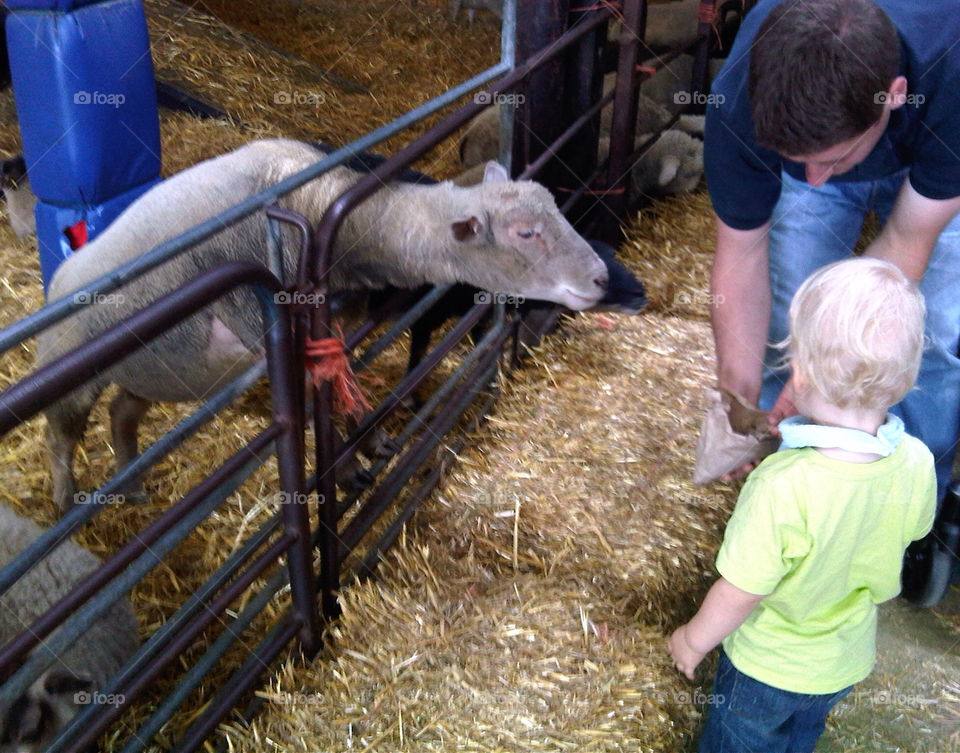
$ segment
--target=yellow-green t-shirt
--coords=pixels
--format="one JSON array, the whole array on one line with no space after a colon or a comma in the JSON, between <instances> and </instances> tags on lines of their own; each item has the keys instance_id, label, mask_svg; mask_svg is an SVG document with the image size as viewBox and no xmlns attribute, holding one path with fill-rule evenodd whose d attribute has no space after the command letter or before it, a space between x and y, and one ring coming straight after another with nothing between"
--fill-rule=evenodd
<instances>
[{"instance_id":1,"label":"yellow-green t-shirt","mask_svg":"<svg viewBox=\"0 0 960 753\"><path fill-rule=\"evenodd\" d=\"M894 454L870 463L854 463L830 458L811 448L786 450L769 456L747 479L729 522L715 563L720 574L736 587L753 594L767 594L741 626L722 642L732 663L742 672L766 684L789 691L811 694L834 693L868 676L875 662L876 605L899 594L902 556L909 543L925 535L932 527L936 505L936 485L932 454L918 439L906 435Z\"/></svg>"}]
</instances>

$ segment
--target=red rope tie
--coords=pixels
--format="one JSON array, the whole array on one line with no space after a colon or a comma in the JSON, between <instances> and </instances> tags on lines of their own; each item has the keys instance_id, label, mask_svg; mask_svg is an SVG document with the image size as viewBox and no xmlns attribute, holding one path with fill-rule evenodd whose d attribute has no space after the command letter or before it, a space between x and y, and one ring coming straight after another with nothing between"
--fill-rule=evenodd
<instances>
[{"instance_id":1,"label":"red rope tie","mask_svg":"<svg viewBox=\"0 0 960 753\"><path fill-rule=\"evenodd\" d=\"M635 70L637 72L643 72L647 73L651 76L655 75L658 71L658 69L650 66L640 65L636 65Z\"/></svg>"},{"instance_id":2,"label":"red rope tie","mask_svg":"<svg viewBox=\"0 0 960 753\"><path fill-rule=\"evenodd\" d=\"M372 407L366 399L358 385L348 359L342 339L337 337L314 339L307 337L305 345L305 364L312 377L315 386L320 387L325 382L331 383L336 411L342 414L361 415Z\"/></svg>"}]
</instances>

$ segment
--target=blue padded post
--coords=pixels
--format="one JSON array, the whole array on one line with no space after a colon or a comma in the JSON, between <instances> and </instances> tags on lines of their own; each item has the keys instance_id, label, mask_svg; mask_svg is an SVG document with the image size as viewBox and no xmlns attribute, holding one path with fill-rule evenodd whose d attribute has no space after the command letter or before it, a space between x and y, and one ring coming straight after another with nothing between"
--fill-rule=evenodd
<instances>
[{"instance_id":1,"label":"blue padded post","mask_svg":"<svg viewBox=\"0 0 960 753\"><path fill-rule=\"evenodd\" d=\"M160 179L160 141L154 77L142 0L6 0L11 11L6 26L11 72L24 152L31 185L39 200L36 208L38 237L45 288L58 263L72 250L63 231L79 222L84 223L87 239L92 239L134 199Z\"/></svg>"}]
</instances>

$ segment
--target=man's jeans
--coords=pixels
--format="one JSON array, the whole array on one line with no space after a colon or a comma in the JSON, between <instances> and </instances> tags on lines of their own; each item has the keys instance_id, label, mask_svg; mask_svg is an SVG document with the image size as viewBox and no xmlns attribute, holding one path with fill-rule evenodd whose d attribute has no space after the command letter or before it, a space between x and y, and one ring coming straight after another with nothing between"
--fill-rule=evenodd
<instances>
[{"instance_id":1,"label":"man's jeans","mask_svg":"<svg viewBox=\"0 0 960 753\"><path fill-rule=\"evenodd\" d=\"M836 693L821 695L796 693L775 688L754 679L736 669L721 649L718 666L706 722L699 740L698 753L811 753L824 729L826 717L835 704L850 692L852 685Z\"/></svg>"},{"instance_id":2,"label":"man's jeans","mask_svg":"<svg viewBox=\"0 0 960 753\"><path fill-rule=\"evenodd\" d=\"M885 224L906 175L906 171L878 181L828 184L815 188L782 172L782 191L771 220L770 243L770 272L772 306L769 343L781 342L788 334L788 308L794 292L814 270L850 256L860 233L865 213L873 209ZM927 336L930 341L924 355L916 387L892 410L903 419L908 432L924 441L936 458L939 498L942 498L949 477L960 426L960 292L960 214L949 223L938 239L921 286L927 305ZM771 408L790 373L772 370L783 354L767 348L760 407Z\"/></svg>"}]
</instances>

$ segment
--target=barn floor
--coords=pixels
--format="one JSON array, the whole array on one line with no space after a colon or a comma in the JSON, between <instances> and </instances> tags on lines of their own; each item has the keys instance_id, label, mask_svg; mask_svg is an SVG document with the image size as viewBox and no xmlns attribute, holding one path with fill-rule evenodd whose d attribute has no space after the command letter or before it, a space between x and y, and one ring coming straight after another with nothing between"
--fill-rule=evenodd
<instances>
[{"instance_id":1,"label":"barn floor","mask_svg":"<svg viewBox=\"0 0 960 753\"><path fill-rule=\"evenodd\" d=\"M343 589L343 617L329 629L327 648L310 666L284 664L262 694L272 702L249 729L234 721L224 728L237 751L656 751L692 751L708 684L688 685L671 669L663 644L668 630L690 615L712 578L712 562L737 491L733 485L693 486L689 480L704 387L712 381L712 346L705 306L712 226L708 200L703 192L657 206L637 217L621 254L649 287L651 307L641 316L583 314L569 319L504 386L498 409L382 565L377 580ZM482 12L472 26L448 20L446 0L299 2L239 0L209 0L206 7L261 38L372 90L368 96L323 87L324 108L309 110L273 107L276 87L312 92L303 72L250 55L227 53L232 36L221 29L202 50L189 37L210 20L171 23L150 10L170 3L148 0L155 65L239 116L241 124L162 112L165 175L262 135L284 135L342 143L395 117L491 62L496 52L496 23ZM960 592L956 588L936 610L914 610L898 600L883 607L878 669L832 717L818 751L960 753ZM266 422L262 391L243 400L147 479L150 504L109 510L83 534L83 544L106 556L192 485L217 453L223 457ZM201 537L187 542L131 596L146 636L265 514L266 473L229 500ZM40 419L36 419L0 441L0 497L45 525L54 520ZM6 222L0 222L0 323L6 324L41 305L35 242L15 240ZM86 488L106 477L113 458L101 404L77 466ZM12 96L0 92L0 151L14 154L18 144ZM0 359L0 382L4 387L30 370L30 346ZM448 142L419 166L443 178L456 172L456 145ZM189 408L165 405L150 414L145 434L156 438ZM157 742L162 750L183 730L203 701L195 697ZM216 56L236 67L229 81L205 65ZM403 356L397 353L380 376L395 379ZM225 673L244 656L229 657Z\"/></svg>"}]
</instances>

